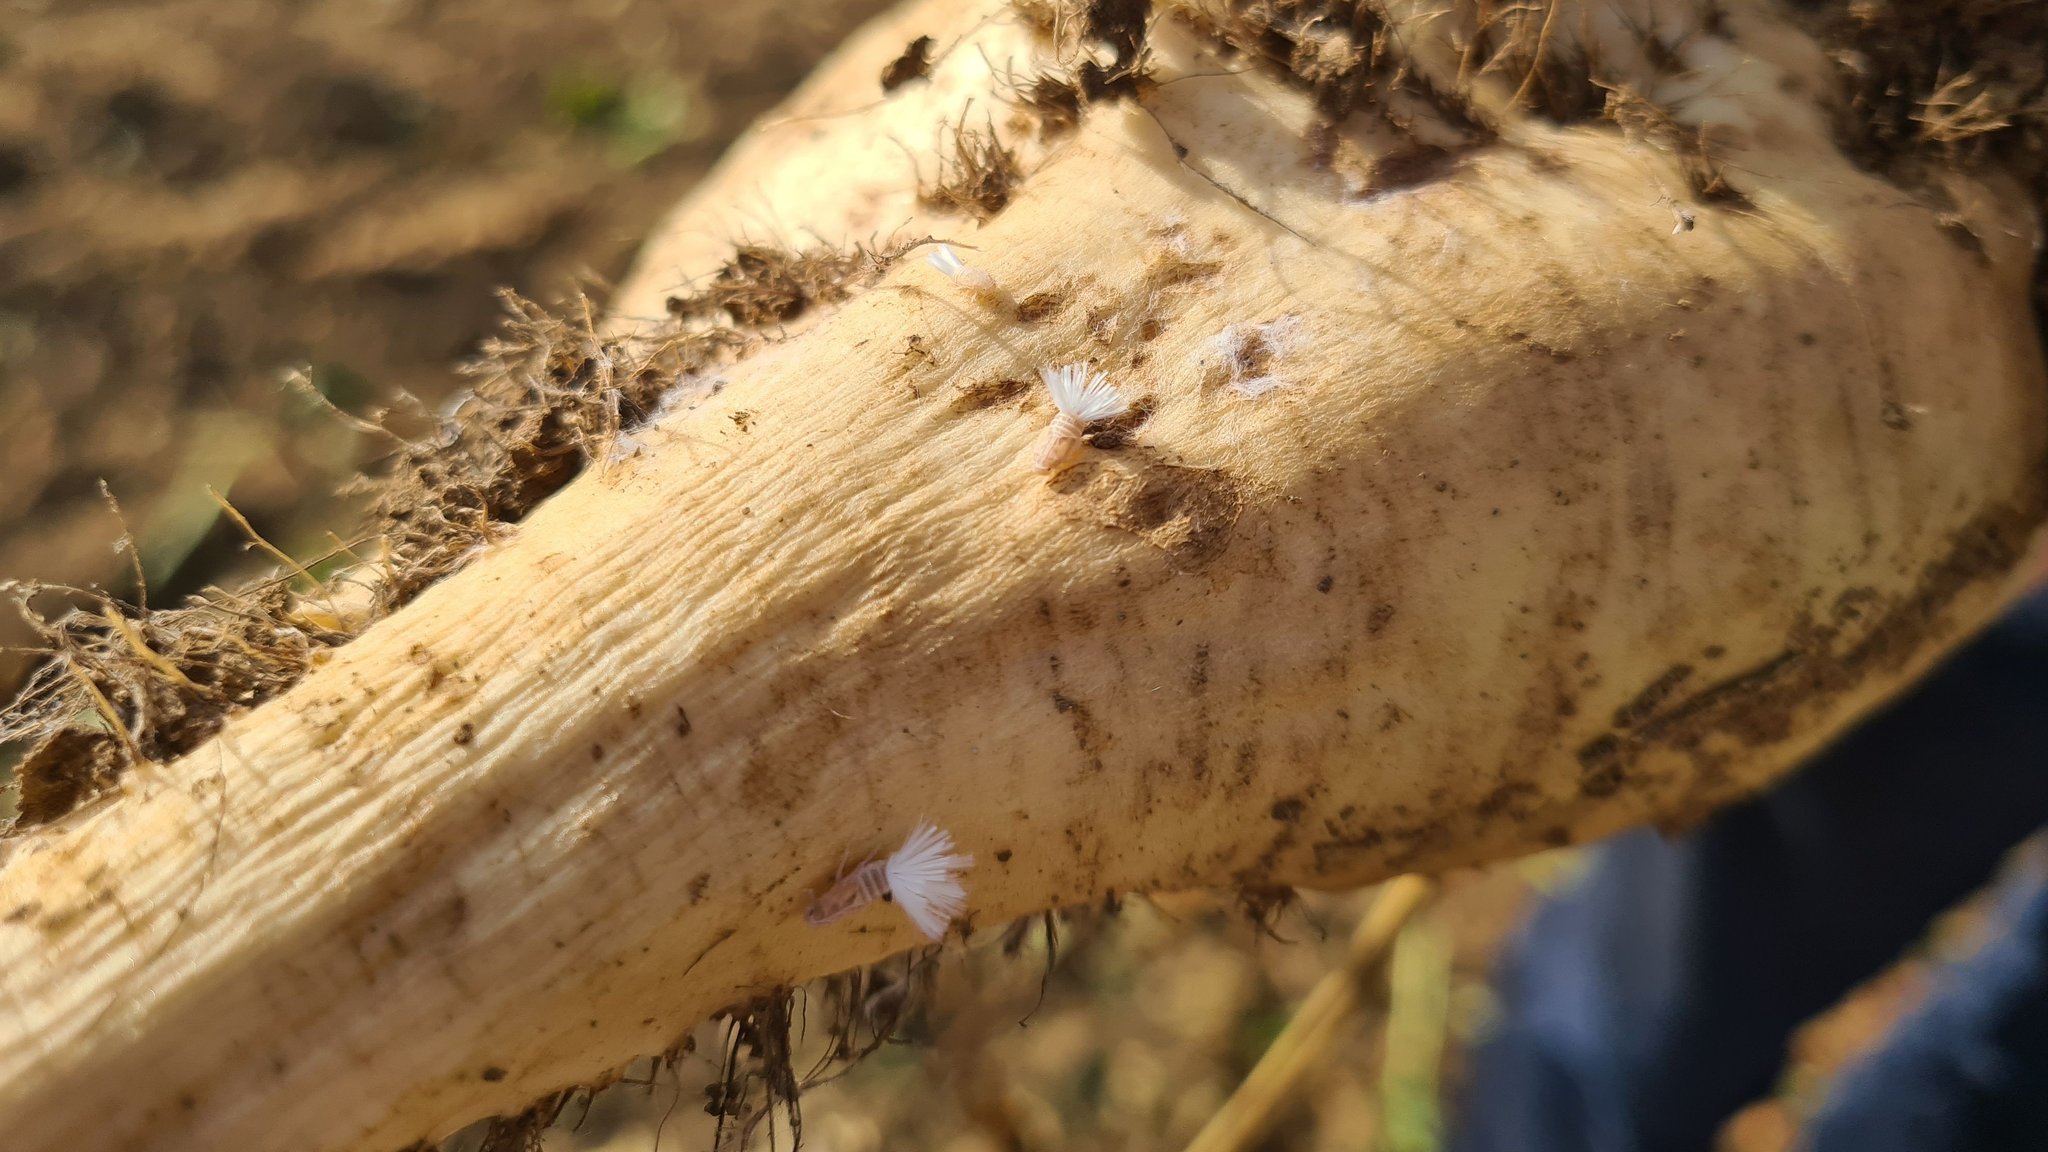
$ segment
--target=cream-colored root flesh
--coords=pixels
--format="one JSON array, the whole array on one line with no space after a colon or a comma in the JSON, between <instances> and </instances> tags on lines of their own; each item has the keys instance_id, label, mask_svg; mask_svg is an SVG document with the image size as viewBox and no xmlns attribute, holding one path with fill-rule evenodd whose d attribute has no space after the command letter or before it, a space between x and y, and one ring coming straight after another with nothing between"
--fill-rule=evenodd
<instances>
[{"instance_id":1,"label":"cream-colored root flesh","mask_svg":"<svg viewBox=\"0 0 2048 1152\"><path fill-rule=\"evenodd\" d=\"M819 929L803 913L840 861L888 851L928 817L978 861L966 878L974 927L1115 891L1249 884L1348 885L1584 839L1642 820L1684 820L1772 778L1899 687L1996 611L2043 505L2044 375L2025 290L2036 223L1995 187L1955 180L1950 192L1984 252L1959 246L1930 209L1836 156L1800 93L1816 86L1813 48L1739 7L1726 40L1691 41L1706 114L1741 122L1730 170L1752 209L1697 208L1697 228L1672 234L1685 183L1667 153L1604 129L1521 122L1432 181L1363 199L1346 193L1346 166L1380 146L1361 128L1325 170L1305 158L1306 98L1156 21L1160 85L1143 103L1096 107L1072 137L1022 146L1030 177L986 228L919 214L911 169L970 97L1013 137L986 62L1028 72L1033 41L996 3L931 2L897 13L848 48L679 212L619 304L629 317L716 264L732 239L948 234L1014 298L1057 298L1048 318L1023 325L959 292L920 260L738 365L643 436L637 456L593 468L482 557L181 762L129 775L118 796L0 848L0 1124L9 1149L392 1149L615 1069L731 1001L910 947L915 930L887 904ZM1153 412L1132 438L1047 480L1028 466L1051 406L998 383L1085 358ZM879 65L920 32L952 45L934 80L876 103Z\"/></svg>"}]
</instances>

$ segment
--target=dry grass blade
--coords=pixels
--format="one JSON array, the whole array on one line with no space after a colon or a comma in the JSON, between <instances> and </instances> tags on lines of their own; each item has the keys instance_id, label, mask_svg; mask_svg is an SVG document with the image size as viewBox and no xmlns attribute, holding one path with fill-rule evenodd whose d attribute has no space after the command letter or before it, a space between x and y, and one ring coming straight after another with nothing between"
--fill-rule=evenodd
<instances>
[{"instance_id":1,"label":"dry grass blade","mask_svg":"<svg viewBox=\"0 0 2048 1152\"><path fill-rule=\"evenodd\" d=\"M1341 1027L1366 1000L1368 987L1381 979L1393 943L1403 927L1435 894L1433 881L1409 874L1389 881L1351 936L1344 967L1325 975L1239 1087L1188 1146L1188 1152L1241 1152L1254 1147L1279 1109L1297 1089L1308 1071L1325 1056Z\"/></svg>"}]
</instances>

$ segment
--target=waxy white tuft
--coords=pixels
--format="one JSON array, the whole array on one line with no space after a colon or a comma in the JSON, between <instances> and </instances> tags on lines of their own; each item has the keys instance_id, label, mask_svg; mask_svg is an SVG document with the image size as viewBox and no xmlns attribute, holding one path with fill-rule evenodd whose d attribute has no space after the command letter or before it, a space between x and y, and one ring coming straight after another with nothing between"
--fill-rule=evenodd
<instances>
[{"instance_id":1,"label":"waxy white tuft","mask_svg":"<svg viewBox=\"0 0 2048 1152\"><path fill-rule=\"evenodd\" d=\"M1123 415L1129 408L1129 402L1110 385L1106 375L1085 364L1073 364L1052 368L1040 368L1040 375L1056 407L1060 412L1086 424Z\"/></svg>"},{"instance_id":2,"label":"waxy white tuft","mask_svg":"<svg viewBox=\"0 0 2048 1152\"><path fill-rule=\"evenodd\" d=\"M893 900L929 940L942 940L950 924L966 909L966 891L958 876L973 865L973 856L955 854L953 836L928 822L920 823L902 847L885 861L885 870Z\"/></svg>"},{"instance_id":3,"label":"waxy white tuft","mask_svg":"<svg viewBox=\"0 0 2048 1152\"><path fill-rule=\"evenodd\" d=\"M806 914L807 923L817 927L830 924L882 898L895 902L929 940L942 940L951 922L965 910L966 893L958 875L973 865L973 857L955 854L951 835L928 822L921 822L901 848L884 860L866 862L841 875L830 889L815 897Z\"/></svg>"},{"instance_id":4,"label":"waxy white tuft","mask_svg":"<svg viewBox=\"0 0 2048 1152\"><path fill-rule=\"evenodd\" d=\"M1110 385L1106 376L1083 363L1056 367L1040 368L1040 375L1050 394L1057 411L1034 455L1033 466L1038 472L1053 472L1072 460L1089 423L1122 415L1129 410L1129 402Z\"/></svg>"},{"instance_id":5,"label":"waxy white tuft","mask_svg":"<svg viewBox=\"0 0 2048 1152\"><path fill-rule=\"evenodd\" d=\"M994 279L986 272L964 262L950 245L941 243L926 252L926 261L933 268L948 277L959 287L985 304L995 304L1001 301L1002 293Z\"/></svg>"}]
</instances>

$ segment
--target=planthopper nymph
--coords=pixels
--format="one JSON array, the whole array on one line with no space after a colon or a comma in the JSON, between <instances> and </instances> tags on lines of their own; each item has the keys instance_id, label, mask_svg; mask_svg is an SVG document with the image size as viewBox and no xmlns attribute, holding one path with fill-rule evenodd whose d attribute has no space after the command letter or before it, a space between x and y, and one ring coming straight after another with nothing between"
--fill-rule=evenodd
<instances>
[{"instance_id":1,"label":"planthopper nymph","mask_svg":"<svg viewBox=\"0 0 2048 1152\"><path fill-rule=\"evenodd\" d=\"M950 923L965 910L966 893L958 876L973 865L973 856L955 854L952 836L929 822L921 822L901 847L884 860L870 860L841 875L829 889L815 897L806 913L806 921L815 927L830 924L878 900L892 900L929 940L942 940Z\"/></svg>"},{"instance_id":2,"label":"planthopper nymph","mask_svg":"<svg viewBox=\"0 0 2048 1152\"><path fill-rule=\"evenodd\" d=\"M1034 455L1033 466L1039 473L1056 471L1071 461L1089 424L1123 415L1130 407L1129 402L1110 385L1106 376L1085 364L1074 364L1051 368L1040 368L1040 374L1057 411Z\"/></svg>"}]
</instances>

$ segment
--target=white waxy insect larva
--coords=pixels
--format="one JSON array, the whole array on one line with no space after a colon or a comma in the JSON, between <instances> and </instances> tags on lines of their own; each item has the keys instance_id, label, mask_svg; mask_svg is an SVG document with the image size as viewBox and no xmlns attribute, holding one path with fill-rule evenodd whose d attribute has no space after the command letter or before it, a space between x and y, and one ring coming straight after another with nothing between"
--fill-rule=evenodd
<instances>
[{"instance_id":1,"label":"white waxy insect larva","mask_svg":"<svg viewBox=\"0 0 2048 1152\"><path fill-rule=\"evenodd\" d=\"M1089 424L1122 415L1129 410L1129 402L1110 385L1106 376L1083 363L1041 369L1040 374L1057 411L1034 455L1033 466L1038 472L1053 472L1071 461Z\"/></svg>"},{"instance_id":2,"label":"white waxy insect larva","mask_svg":"<svg viewBox=\"0 0 2048 1152\"><path fill-rule=\"evenodd\" d=\"M815 898L806 913L807 923L816 926L832 923L878 900L892 900L928 939L941 941L950 925L966 908L966 892L958 876L973 865L973 856L955 854L952 836L929 822L921 822L902 846L884 860L870 860L843 874L829 889Z\"/></svg>"},{"instance_id":3,"label":"white waxy insect larva","mask_svg":"<svg viewBox=\"0 0 2048 1152\"><path fill-rule=\"evenodd\" d=\"M927 252L926 259L930 266L946 276L958 287L985 305L994 306L1002 301L1003 295L995 280L985 271L965 263L949 245L941 243Z\"/></svg>"}]
</instances>

